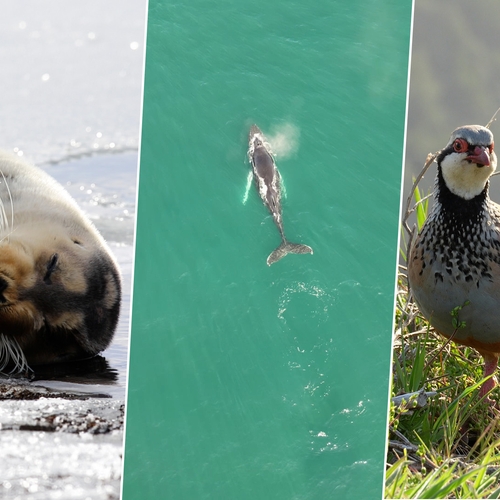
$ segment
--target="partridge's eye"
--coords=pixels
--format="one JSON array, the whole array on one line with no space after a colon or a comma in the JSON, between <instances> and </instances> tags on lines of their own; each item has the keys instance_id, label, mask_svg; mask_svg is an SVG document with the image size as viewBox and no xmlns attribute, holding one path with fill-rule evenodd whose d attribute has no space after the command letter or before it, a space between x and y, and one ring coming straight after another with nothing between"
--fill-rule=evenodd
<instances>
[{"instance_id":1,"label":"partridge's eye","mask_svg":"<svg viewBox=\"0 0 500 500\"><path fill-rule=\"evenodd\" d=\"M468 142L463 139L459 138L454 141L453 146L454 151L458 153L464 153L468 151Z\"/></svg>"},{"instance_id":2,"label":"partridge's eye","mask_svg":"<svg viewBox=\"0 0 500 500\"><path fill-rule=\"evenodd\" d=\"M58 254L53 254L47 263L46 272L44 276L43 281L49 283L50 285L50 278L52 273L53 273L57 266L58 262Z\"/></svg>"}]
</instances>

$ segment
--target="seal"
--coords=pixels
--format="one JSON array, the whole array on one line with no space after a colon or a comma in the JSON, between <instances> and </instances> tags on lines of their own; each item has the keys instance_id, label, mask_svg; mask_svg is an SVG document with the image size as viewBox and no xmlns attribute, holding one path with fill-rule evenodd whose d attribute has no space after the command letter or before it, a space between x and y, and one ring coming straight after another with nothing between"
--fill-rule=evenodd
<instances>
[{"instance_id":1,"label":"seal","mask_svg":"<svg viewBox=\"0 0 500 500\"><path fill-rule=\"evenodd\" d=\"M111 342L118 320L121 297L121 280L117 263L103 238L66 190L43 170L33 166L6 152L0 152L0 372L10 368L10 373L20 373L32 366L62 362L92 356L104 350Z\"/></svg>"},{"instance_id":2,"label":"seal","mask_svg":"<svg viewBox=\"0 0 500 500\"><path fill-rule=\"evenodd\" d=\"M265 137L257 125L252 125L249 134L249 145L248 154L249 160L252 166L253 174L259 194L264 204L270 212L281 236L281 244L267 257L267 263L269 266L278 261L289 253L302 254L313 253L312 248L306 245L293 243L287 241L284 233L282 217L281 196L281 179L280 174L276 166L271 148Z\"/></svg>"}]
</instances>

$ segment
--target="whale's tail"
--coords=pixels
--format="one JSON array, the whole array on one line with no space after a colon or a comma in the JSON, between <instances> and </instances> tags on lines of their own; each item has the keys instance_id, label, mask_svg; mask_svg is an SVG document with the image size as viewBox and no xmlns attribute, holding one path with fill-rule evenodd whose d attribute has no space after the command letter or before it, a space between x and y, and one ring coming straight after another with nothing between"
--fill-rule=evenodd
<instances>
[{"instance_id":1,"label":"whale's tail","mask_svg":"<svg viewBox=\"0 0 500 500\"><path fill-rule=\"evenodd\" d=\"M304 254L308 253L313 254L313 249L307 245L291 243L285 240L283 240L281 244L268 256L267 261L268 266L278 261L285 256L290 253L300 254Z\"/></svg>"}]
</instances>

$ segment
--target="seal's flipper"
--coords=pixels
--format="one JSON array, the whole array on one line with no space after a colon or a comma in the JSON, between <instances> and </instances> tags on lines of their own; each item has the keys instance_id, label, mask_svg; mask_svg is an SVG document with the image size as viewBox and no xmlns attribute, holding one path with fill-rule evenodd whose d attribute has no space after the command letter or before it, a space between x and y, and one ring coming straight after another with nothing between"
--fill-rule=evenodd
<instances>
[{"instance_id":1,"label":"seal's flipper","mask_svg":"<svg viewBox=\"0 0 500 500\"><path fill-rule=\"evenodd\" d=\"M268 266L278 261L289 253L302 254L308 253L313 254L313 249L307 245L291 243L284 241L268 256L267 261Z\"/></svg>"}]
</instances>

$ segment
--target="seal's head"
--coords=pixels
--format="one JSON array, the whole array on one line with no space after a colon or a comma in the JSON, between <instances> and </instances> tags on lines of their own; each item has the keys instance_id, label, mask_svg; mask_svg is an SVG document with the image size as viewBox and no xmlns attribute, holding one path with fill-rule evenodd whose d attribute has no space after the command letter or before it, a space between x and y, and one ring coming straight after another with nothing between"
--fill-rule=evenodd
<instances>
[{"instance_id":1,"label":"seal's head","mask_svg":"<svg viewBox=\"0 0 500 500\"><path fill-rule=\"evenodd\" d=\"M118 318L120 303L120 278L115 265L106 251L97 249L91 240L70 235L71 231L47 220L44 224L23 224L0 241L0 333L15 340L20 347L30 365L45 364L98 353L107 347L111 340Z\"/></svg>"},{"instance_id":2,"label":"seal's head","mask_svg":"<svg viewBox=\"0 0 500 500\"><path fill-rule=\"evenodd\" d=\"M0 372L9 371L9 365L14 371L24 372L27 366L45 364L92 356L106 348L112 339L119 315L121 288L118 267L110 251L100 234L63 187L43 171L5 152L0 152Z\"/></svg>"}]
</instances>

